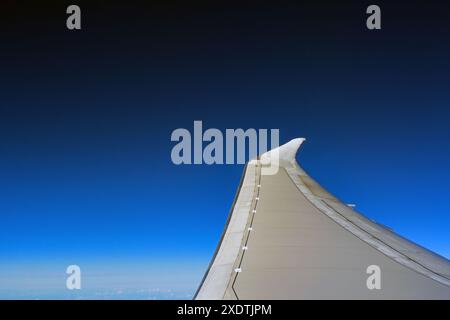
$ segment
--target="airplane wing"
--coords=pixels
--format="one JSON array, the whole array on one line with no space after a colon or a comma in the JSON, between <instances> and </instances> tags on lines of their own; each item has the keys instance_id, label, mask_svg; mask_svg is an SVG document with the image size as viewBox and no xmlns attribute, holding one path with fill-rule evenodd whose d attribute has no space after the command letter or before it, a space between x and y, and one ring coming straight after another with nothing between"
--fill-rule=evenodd
<instances>
[{"instance_id":1,"label":"airplane wing","mask_svg":"<svg viewBox=\"0 0 450 320\"><path fill-rule=\"evenodd\" d=\"M208 269L195 295L195 299L450 299L450 261L396 234L389 229L372 221L342 202L315 182L296 162L295 155L304 139L295 139L290 142L247 163L221 239ZM279 168L275 174L264 174L265 167L276 157Z\"/></svg>"}]
</instances>

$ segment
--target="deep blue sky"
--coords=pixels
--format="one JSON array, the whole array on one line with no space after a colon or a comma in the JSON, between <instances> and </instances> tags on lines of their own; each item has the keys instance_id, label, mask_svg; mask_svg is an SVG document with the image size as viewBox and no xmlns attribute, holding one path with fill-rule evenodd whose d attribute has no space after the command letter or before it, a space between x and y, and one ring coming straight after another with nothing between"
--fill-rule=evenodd
<instances>
[{"instance_id":1,"label":"deep blue sky","mask_svg":"<svg viewBox=\"0 0 450 320\"><path fill-rule=\"evenodd\" d=\"M72 32L65 29L65 1L43 1L39 7L10 1L1 4L0 45L0 297L115 297L154 298L190 297L204 274L224 226L243 167L238 165L210 166L174 166L170 160L170 133L179 126L192 130L193 120L202 120L206 128L279 128L282 142L301 136L307 138L297 160L319 182L345 202L356 203L359 211L410 239L450 258L450 9L440 1L398 1L394 4L377 1L382 9L382 31L369 32L365 27L365 8L372 2L352 1L330 5L316 1L297 4L254 1L243 4L206 4L165 1L161 4L98 1L96 5L79 3L83 11L82 31ZM64 271L68 264L79 264L84 276L82 293L67 294Z\"/></svg>"}]
</instances>

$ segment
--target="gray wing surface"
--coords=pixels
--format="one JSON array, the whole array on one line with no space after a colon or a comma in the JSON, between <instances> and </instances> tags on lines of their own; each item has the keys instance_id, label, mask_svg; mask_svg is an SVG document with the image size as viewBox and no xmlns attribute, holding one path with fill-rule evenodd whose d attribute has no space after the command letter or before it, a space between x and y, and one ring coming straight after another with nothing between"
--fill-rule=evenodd
<instances>
[{"instance_id":1,"label":"gray wing surface","mask_svg":"<svg viewBox=\"0 0 450 320\"><path fill-rule=\"evenodd\" d=\"M314 181L296 162L295 155L304 139L295 139L276 149L278 170L275 174L265 174L264 170L273 158L273 150L256 160L252 160L247 164L232 208L220 242L194 299L450 299L450 261L396 234L387 228L372 221L340 201ZM378 266L380 273L380 289L368 289L368 266Z\"/></svg>"}]
</instances>

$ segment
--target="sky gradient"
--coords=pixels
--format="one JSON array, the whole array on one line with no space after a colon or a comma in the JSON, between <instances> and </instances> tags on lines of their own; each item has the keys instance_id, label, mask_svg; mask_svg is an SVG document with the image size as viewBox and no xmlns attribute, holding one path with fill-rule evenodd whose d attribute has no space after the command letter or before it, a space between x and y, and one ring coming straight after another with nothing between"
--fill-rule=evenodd
<instances>
[{"instance_id":1,"label":"sky gradient","mask_svg":"<svg viewBox=\"0 0 450 320\"><path fill-rule=\"evenodd\" d=\"M1 3L0 28L0 298L190 298L203 276L219 239L242 173L243 165L195 165L175 166L170 160L172 130L179 128L193 129L193 120L202 120L205 128L279 128L282 143L299 136L307 139L298 156L298 161L313 178L343 201L357 204L357 210L412 240L450 259L450 8L441 1L376 1L382 10L382 30L370 31L365 28L367 1L348 1L329 5L320 1L294 2L213 2L120 2L102 1L78 2L82 10L82 31L68 31L65 26L67 1L42 1L38 7L10 0ZM65 290L65 267L77 263L82 269L83 289L76 293Z\"/></svg>"}]
</instances>

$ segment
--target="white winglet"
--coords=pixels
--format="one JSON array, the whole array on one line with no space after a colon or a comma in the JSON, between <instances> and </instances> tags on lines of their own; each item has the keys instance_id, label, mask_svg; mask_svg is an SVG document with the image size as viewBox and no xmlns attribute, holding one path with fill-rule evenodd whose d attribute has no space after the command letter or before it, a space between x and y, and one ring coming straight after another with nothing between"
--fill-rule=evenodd
<instances>
[{"instance_id":1,"label":"white winglet","mask_svg":"<svg viewBox=\"0 0 450 320\"><path fill-rule=\"evenodd\" d=\"M291 165L295 163L295 157L301 145L306 139L304 138L297 138L288 142L261 155L260 160L264 163L272 163L273 160L278 161L280 165Z\"/></svg>"}]
</instances>

